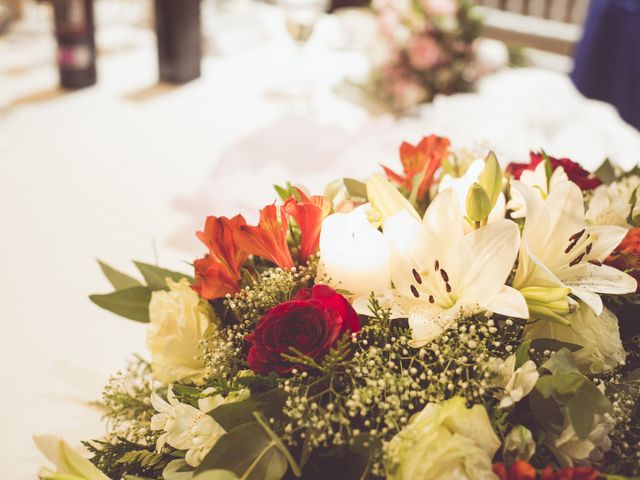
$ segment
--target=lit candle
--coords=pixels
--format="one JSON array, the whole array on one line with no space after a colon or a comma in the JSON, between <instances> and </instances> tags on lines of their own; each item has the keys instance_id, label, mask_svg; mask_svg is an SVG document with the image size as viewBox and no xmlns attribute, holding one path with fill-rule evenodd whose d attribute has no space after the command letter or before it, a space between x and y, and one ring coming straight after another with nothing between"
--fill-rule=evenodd
<instances>
[{"instance_id":1,"label":"lit candle","mask_svg":"<svg viewBox=\"0 0 640 480\"><path fill-rule=\"evenodd\" d=\"M320 278L324 277L326 282L335 288L345 290L356 296L368 296L371 292L382 293L391 288L390 269L390 248L388 242L382 233L370 224L366 214L367 205L358 208L350 213L335 213L326 218L323 222L320 238Z\"/></svg>"}]
</instances>

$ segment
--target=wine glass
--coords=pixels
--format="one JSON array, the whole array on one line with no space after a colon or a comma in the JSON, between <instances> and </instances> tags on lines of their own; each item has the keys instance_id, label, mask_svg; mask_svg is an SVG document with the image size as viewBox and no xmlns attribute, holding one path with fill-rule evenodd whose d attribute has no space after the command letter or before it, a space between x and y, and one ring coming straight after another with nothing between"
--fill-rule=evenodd
<instances>
[{"instance_id":1,"label":"wine glass","mask_svg":"<svg viewBox=\"0 0 640 480\"><path fill-rule=\"evenodd\" d=\"M312 92L307 74L307 61L305 48L314 31L317 22L329 7L329 0L277 0L283 11L286 29L295 46L295 51L291 62L295 69L291 77L292 82L285 93L294 98L294 110L299 113L304 113L309 110L312 98Z\"/></svg>"}]
</instances>

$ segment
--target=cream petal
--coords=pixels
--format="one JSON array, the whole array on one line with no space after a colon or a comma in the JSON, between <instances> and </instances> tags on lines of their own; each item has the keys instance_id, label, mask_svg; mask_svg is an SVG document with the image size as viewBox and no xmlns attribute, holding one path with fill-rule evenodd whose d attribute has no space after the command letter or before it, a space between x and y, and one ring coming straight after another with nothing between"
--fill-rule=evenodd
<instances>
[{"instance_id":1,"label":"cream petal","mask_svg":"<svg viewBox=\"0 0 640 480\"><path fill-rule=\"evenodd\" d=\"M522 294L517 290L509 286L503 285L499 293L491 300L487 303L481 304L481 306L487 310L498 314L512 317L525 319L529 318L529 313L526 301Z\"/></svg>"},{"instance_id":2,"label":"cream petal","mask_svg":"<svg viewBox=\"0 0 640 480\"><path fill-rule=\"evenodd\" d=\"M535 286L551 288L555 288L564 286L561 280L543 264L531 250L526 239L523 238L521 250L519 256L519 261L513 283L513 286L518 289L528 286Z\"/></svg>"},{"instance_id":3,"label":"cream petal","mask_svg":"<svg viewBox=\"0 0 640 480\"><path fill-rule=\"evenodd\" d=\"M156 411L162 413L166 413L172 410L172 406L163 399L155 392L153 392L150 397L150 402Z\"/></svg>"},{"instance_id":4,"label":"cream petal","mask_svg":"<svg viewBox=\"0 0 640 480\"><path fill-rule=\"evenodd\" d=\"M445 310L441 310L435 307L423 305L413 308L408 318L409 324L412 331L412 339L409 343L412 347L417 348L425 345L441 335L459 317L461 309L461 305L457 304L450 308Z\"/></svg>"},{"instance_id":5,"label":"cream petal","mask_svg":"<svg viewBox=\"0 0 640 480\"><path fill-rule=\"evenodd\" d=\"M635 279L629 275L615 268L605 265L596 265L589 263L582 263L567 269L561 279L565 284L573 289L577 287L583 289L598 293L611 294L624 294L636 292L637 287L637 283Z\"/></svg>"},{"instance_id":6,"label":"cream petal","mask_svg":"<svg viewBox=\"0 0 640 480\"><path fill-rule=\"evenodd\" d=\"M593 241L590 253L586 256L585 260L596 260L602 263L607 258L616 247L620 244L627 234L628 230L626 228L617 226L597 226L588 228L588 233L592 235Z\"/></svg>"},{"instance_id":7,"label":"cream petal","mask_svg":"<svg viewBox=\"0 0 640 480\"><path fill-rule=\"evenodd\" d=\"M525 205L527 221L535 222L539 215L543 205L543 201L539 193L537 192L531 187L519 181L512 181L512 188L519 193L523 200ZM527 230L526 223L525 225L525 230Z\"/></svg>"},{"instance_id":8,"label":"cream petal","mask_svg":"<svg viewBox=\"0 0 640 480\"><path fill-rule=\"evenodd\" d=\"M572 294L579 298L581 300L598 316L602 313L604 308L603 303L601 298L598 294L586 289L578 287L572 287Z\"/></svg>"},{"instance_id":9,"label":"cream petal","mask_svg":"<svg viewBox=\"0 0 640 480\"><path fill-rule=\"evenodd\" d=\"M404 210L389 217L384 228L384 234L391 246L391 276L394 286L402 292L410 294L410 285L415 282L412 272L414 268L419 270L427 265L428 260L426 254L430 249L430 237L424 226L406 211Z\"/></svg>"},{"instance_id":10,"label":"cream petal","mask_svg":"<svg viewBox=\"0 0 640 480\"><path fill-rule=\"evenodd\" d=\"M465 268L462 295L466 302L481 304L495 297L500 291L512 270L517 256L520 244L520 235L518 225L510 220L502 219L476 230L466 235L463 241L464 263Z\"/></svg>"}]
</instances>

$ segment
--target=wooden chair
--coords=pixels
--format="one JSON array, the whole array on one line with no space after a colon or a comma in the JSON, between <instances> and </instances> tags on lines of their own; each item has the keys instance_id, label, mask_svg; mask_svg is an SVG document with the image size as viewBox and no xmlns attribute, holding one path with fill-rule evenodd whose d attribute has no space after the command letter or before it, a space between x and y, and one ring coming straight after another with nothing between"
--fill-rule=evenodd
<instances>
[{"instance_id":1,"label":"wooden chair","mask_svg":"<svg viewBox=\"0 0 640 480\"><path fill-rule=\"evenodd\" d=\"M574 47L580 37L590 0L476 0L481 10L485 20L484 36L498 39L510 45L533 48L549 52L565 55L571 55Z\"/></svg>"}]
</instances>

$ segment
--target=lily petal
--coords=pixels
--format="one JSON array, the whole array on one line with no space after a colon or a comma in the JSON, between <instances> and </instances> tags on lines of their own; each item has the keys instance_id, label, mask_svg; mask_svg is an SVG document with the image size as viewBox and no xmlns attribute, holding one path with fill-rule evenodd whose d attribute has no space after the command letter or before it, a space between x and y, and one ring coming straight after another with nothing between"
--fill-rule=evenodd
<instances>
[{"instance_id":1,"label":"lily petal","mask_svg":"<svg viewBox=\"0 0 640 480\"><path fill-rule=\"evenodd\" d=\"M593 292L608 294L624 294L636 292L637 286L637 281L629 275L615 268L605 265L596 265L588 263L583 263L570 268L563 278L566 285L572 288L572 292L576 288L587 289Z\"/></svg>"},{"instance_id":2,"label":"lily petal","mask_svg":"<svg viewBox=\"0 0 640 480\"><path fill-rule=\"evenodd\" d=\"M585 257L589 260L596 260L602 263L623 240L626 236L628 232L627 228L616 226L596 226L588 229L588 232L594 239L590 253Z\"/></svg>"},{"instance_id":3,"label":"lily petal","mask_svg":"<svg viewBox=\"0 0 640 480\"><path fill-rule=\"evenodd\" d=\"M526 319L529 318L529 310L525 299L519 291L504 284L498 294L490 301L481 305L485 309L494 313L507 316Z\"/></svg>"},{"instance_id":4,"label":"lily petal","mask_svg":"<svg viewBox=\"0 0 640 480\"><path fill-rule=\"evenodd\" d=\"M516 223L510 220L502 219L490 224L485 227L475 230L464 237L463 246L465 271L464 275L463 294L466 300L471 302L475 301L480 304L497 296L512 270L520 247L520 236L519 229Z\"/></svg>"}]
</instances>

